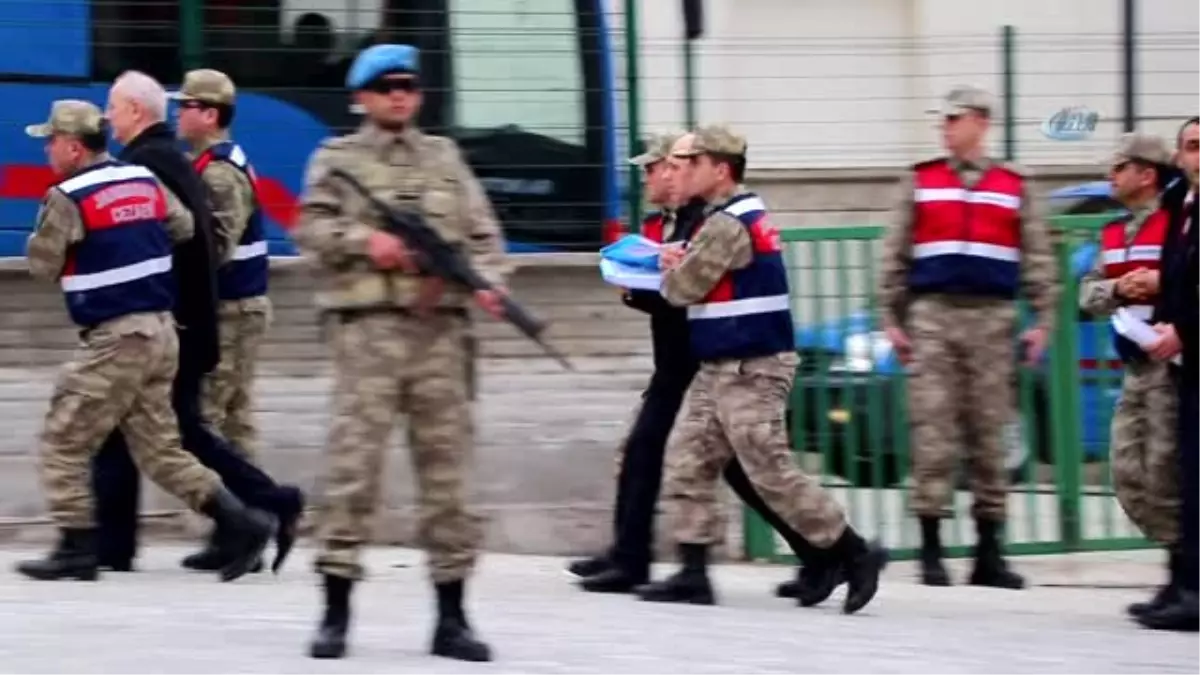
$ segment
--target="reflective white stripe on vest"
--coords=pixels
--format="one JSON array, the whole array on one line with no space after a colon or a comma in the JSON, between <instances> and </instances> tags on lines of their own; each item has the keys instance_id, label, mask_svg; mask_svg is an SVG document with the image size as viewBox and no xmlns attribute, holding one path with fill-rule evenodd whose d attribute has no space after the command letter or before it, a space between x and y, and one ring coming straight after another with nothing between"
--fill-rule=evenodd
<instances>
[{"instance_id":1,"label":"reflective white stripe on vest","mask_svg":"<svg viewBox=\"0 0 1200 675\"><path fill-rule=\"evenodd\" d=\"M1153 315L1154 307L1150 305L1130 305L1124 307L1125 310L1135 317L1143 321L1149 321Z\"/></svg>"},{"instance_id":2,"label":"reflective white stripe on vest","mask_svg":"<svg viewBox=\"0 0 1200 675\"><path fill-rule=\"evenodd\" d=\"M752 197L737 202L732 205L725 208L724 212L736 217L755 211L765 211L767 207L762 199L758 197Z\"/></svg>"},{"instance_id":3,"label":"reflective white stripe on vest","mask_svg":"<svg viewBox=\"0 0 1200 675\"><path fill-rule=\"evenodd\" d=\"M130 165L132 166L110 166L90 171L65 181L58 185L60 189L68 194L82 189L100 184L138 178L153 178L153 174L143 166Z\"/></svg>"},{"instance_id":4,"label":"reflective white stripe on vest","mask_svg":"<svg viewBox=\"0 0 1200 675\"><path fill-rule=\"evenodd\" d=\"M914 197L914 202L918 203L939 202L965 202L975 204L987 204L1015 210L1019 209L1021 204L1021 197L997 192L978 192L957 188L925 188L915 190Z\"/></svg>"},{"instance_id":5,"label":"reflective white stripe on vest","mask_svg":"<svg viewBox=\"0 0 1200 675\"><path fill-rule=\"evenodd\" d=\"M65 292L87 291L116 285L145 278L172 270L172 257L169 255L97 273L67 276L62 277L60 284Z\"/></svg>"},{"instance_id":6,"label":"reflective white stripe on vest","mask_svg":"<svg viewBox=\"0 0 1200 675\"><path fill-rule=\"evenodd\" d=\"M247 164L247 158L245 153L239 145L234 144L229 154L229 159L232 163L240 168L245 168Z\"/></svg>"},{"instance_id":7,"label":"reflective white stripe on vest","mask_svg":"<svg viewBox=\"0 0 1200 675\"><path fill-rule=\"evenodd\" d=\"M790 310L790 297L786 294L781 295L758 297L690 306L687 311L688 318L698 320L725 318Z\"/></svg>"},{"instance_id":8,"label":"reflective white stripe on vest","mask_svg":"<svg viewBox=\"0 0 1200 675\"><path fill-rule=\"evenodd\" d=\"M1124 249L1112 249L1103 251L1103 262L1108 265L1139 261L1146 262L1157 262L1161 257L1163 247L1155 245L1139 245Z\"/></svg>"},{"instance_id":9,"label":"reflective white stripe on vest","mask_svg":"<svg viewBox=\"0 0 1200 675\"><path fill-rule=\"evenodd\" d=\"M1162 252L1162 247L1157 245L1139 245L1130 247L1127 258L1128 261L1157 261L1161 258Z\"/></svg>"},{"instance_id":10,"label":"reflective white stripe on vest","mask_svg":"<svg viewBox=\"0 0 1200 675\"><path fill-rule=\"evenodd\" d=\"M239 245L235 250L232 260L239 261L247 260L257 257L266 256L268 252L268 246L266 240L261 240L252 244L244 245Z\"/></svg>"},{"instance_id":11,"label":"reflective white stripe on vest","mask_svg":"<svg viewBox=\"0 0 1200 675\"><path fill-rule=\"evenodd\" d=\"M1020 258L1020 250L1015 248L977 242L957 241L942 241L913 245L913 259L920 259L946 255L965 255L1007 262L1018 262Z\"/></svg>"}]
</instances>

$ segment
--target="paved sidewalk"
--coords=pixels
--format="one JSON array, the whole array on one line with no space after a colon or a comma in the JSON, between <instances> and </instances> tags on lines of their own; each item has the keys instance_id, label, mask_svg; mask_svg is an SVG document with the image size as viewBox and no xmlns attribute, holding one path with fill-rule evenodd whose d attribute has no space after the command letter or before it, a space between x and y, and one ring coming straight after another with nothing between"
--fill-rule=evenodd
<instances>
[{"instance_id":1,"label":"paved sidewalk","mask_svg":"<svg viewBox=\"0 0 1200 675\"><path fill-rule=\"evenodd\" d=\"M911 583L911 563L894 564L878 599L857 617L839 615L840 590L825 608L804 610L771 595L772 586L789 575L784 567L726 565L714 570L722 607L652 605L621 596L597 596L577 592L563 572L563 559L488 554L470 594L474 623L497 651L497 663L460 664L426 656L432 603L418 551L376 548L367 557L374 576L355 598L356 619L351 658L341 662L314 662L303 654L318 611L318 594L310 567L312 550L299 550L282 576L254 575L229 585L176 567L188 547L158 544L143 554L140 573L104 575L101 583L35 583L11 572L14 561L41 551L9 549L0 552L0 671L28 673L251 673L519 672L596 673L844 672L849 673L1197 673L1199 660L1197 636L1142 631L1123 617L1122 606L1147 594L1145 587L1159 580L1158 554L1147 552L1016 560L1020 569L1039 585L1023 593L969 588L930 589Z\"/></svg>"}]
</instances>

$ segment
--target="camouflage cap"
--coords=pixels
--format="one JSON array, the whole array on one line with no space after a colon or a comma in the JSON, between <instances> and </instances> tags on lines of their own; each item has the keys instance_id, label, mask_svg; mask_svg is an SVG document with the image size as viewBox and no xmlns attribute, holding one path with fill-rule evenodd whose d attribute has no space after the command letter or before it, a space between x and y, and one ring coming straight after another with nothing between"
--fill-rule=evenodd
<instances>
[{"instance_id":1,"label":"camouflage cap","mask_svg":"<svg viewBox=\"0 0 1200 675\"><path fill-rule=\"evenodd\" d=\"M683 157L707 154L720 154L740 156L745 155L748 146L745 138L735 133L726 126L715 125L698 128L690 134L690 149L676 149L674 155Z\"/></svg>"},{"instance_id":2,"label":"camouflage cap","mask_svg":"<svg viewBox=\"0 0 1200 675\"><path fill-rule=\"evenodd\" d=\"M170 94L171 98L177 100L195 100L210 104L223 105L233 105L236 95L236 88L230 77L223 72L211 69L190 70L185 76L184 81L179 90Z\"/></svg>"},{"instance_id":3,"label":"camouflage cap","mask_svg":"<svg viewBox=\"0 0 1200 675\"><path fill-rule=\"evenodd\" d=\"M56 134L81 135L101 133L104 129L104 117L102 112L95 104L82 100L65 99L53 102L48 120L44 123L29 125L25 128L27 135L37 138L45 138Z\"/></svg>"},{"instance_id":4,"label":"camouflage cap","mask_svg":"<svg viewBox=\"0 0 1200 675\"><path fill-rule=\"evenodd\" d=\"M642 143L643 153L628 159L630 164L641 167L645 167L667 158L671 153L671 147L683 134L674 132L652 135Z\"/></svg>"},{"instance_id":5,"label":"camouflage cap","mask_svg":"<svg viewBox=\"0 0 1200 675\"><path fill-rule=\"evenodd\" d=\"M978 87L967 85L959 85L945 95L937 108L930 109L926 112L946 117L957 116L967 112L979 112L990 117L994 104L991 95L986 91Z\"/></svg>"},{"instance_id":6,"label":"camouflage cap","mask_svg":"<svg viewBox=\"0 0 1200 675\"><path fill-rule=\"evenodd\" d=\"M1165 165L1171 163L1172 153L1165 141L1159 136L1143 132L1131 132L1124 134L1120 137L1112 159L1112 164L1116 165L1127 161L1134 160L1152 164L1161 164Z\"/></svg>"}]
</instances>

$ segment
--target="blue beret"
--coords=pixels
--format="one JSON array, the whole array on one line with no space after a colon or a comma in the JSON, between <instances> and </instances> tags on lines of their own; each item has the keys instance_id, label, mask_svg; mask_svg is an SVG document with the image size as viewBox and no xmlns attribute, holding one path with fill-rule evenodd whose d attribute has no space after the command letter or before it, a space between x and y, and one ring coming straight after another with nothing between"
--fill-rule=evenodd
<instances>
[{"instance_id":1,"label":"blue beret","mask_svg":"<svg viewBox=\"0 0 1200 675\"><path fill-rule=\"evenodd\" d=\"M380 44L366 49L357 56L347 74L346 85L349 90L360 90L373 80L389 72L409 72L415 74L419 72L419 51L411 45L391 44Z\"/></svg>"}]
</instances>

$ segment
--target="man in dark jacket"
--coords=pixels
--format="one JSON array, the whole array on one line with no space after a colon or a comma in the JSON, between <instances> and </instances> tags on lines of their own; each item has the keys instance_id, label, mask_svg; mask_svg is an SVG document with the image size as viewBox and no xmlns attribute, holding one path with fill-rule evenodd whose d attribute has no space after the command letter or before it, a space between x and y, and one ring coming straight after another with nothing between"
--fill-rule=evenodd
<instances>
[{"instance_id":1,"label":"man in dark jacket","mask_svg":"<svg viewBox=\"0 0 1200 675\"><path fill-rule=\"evenodd\" d=\"M634 424L626 440L618 480L613 544L605 555L571 564L570 571L581 578L580 585L585 591L626 593L649 580L655 512L661 485L666 444L688 388L700 364L691 356L686 311L670 305L657 292L634 290L623 293L623 303L650 315L654 371ZM642 234L660 243L680 245L690 239L696 227L704 220L705 201L682 193L684 166L672 166L668 157L677 136L667 135L651 139L646 152L629 161L644 172L650 202L665 205L682 203L680 207L648 215L643 224ZM826 600L840 580L837 567L821 564L821 552L785 524L766 504L753 487L741 464L735 458L726 466L723 476L741 500L754 510L784 538L803 564L796 582L781 585L777 595L797 598L806 607Z\"/></svg>"},{"instance_id":2,"label":"man in dark jacket","mask_svg":"<svg viewBox=\"0 0 1200 675\"><path fill-rule=\"evenodd\" d=\"M1160 265L1159 302L1155 314L1155 329L1160 335L1158 342L1146 348L1152 357L1162 360L1180 359L1172 368L1178 391L1178 448L1180 509L1179 536L1169 587L1175 592L1161 593L1136 616L1139 623L1151 629L1195 632L1200 629L1200 529L1198 525L1200 486L1200 439L1198 433L1200 414L1200 379L1197 358L1200 347L1200 298L1198 294L1200 272L1198 268L1200 220L1197 186L1200 179L1200 118L1191 118L1182 126L1177 139L1177 164L1187 178L1178 181L1164 193L1161 203L1171 216Z\"/></svg>"},{"instance_id":3,"label":"man in dark jacket","mask_svg":"<svg viewBox=\"0 0 1200 675\"><path fill-rule=\"evenodd\" d=\"M194 216L195 234L189 241L176 247L173 255L179 295L174 314L179 327L180 363L173 391L173 405L178 419L184 447L220 476L229 489L247 504L276 515L280 522L274 566L278 570L294 541L296 523L303 508L303 494L295 487L277 485L268 475L244 459L206 426L199 409L202 378L215 367L219 357L215 255L206 188L185 155L178 149L174 133L165 122L166 93L157 81L145 74L131 71L116 79L110 92L107 113L115 140L125 146L118 159L149 168ZM95 491L101 565L117 571L131 570L137 543L137 520L140 480L120 431L110 436L93 461L93 487ZM199 569L220 569L227 554L218 547L204 551L203 565L187 565Z\"/></svg>"}]
</instances>

